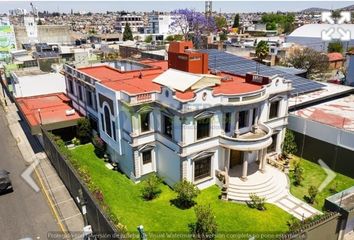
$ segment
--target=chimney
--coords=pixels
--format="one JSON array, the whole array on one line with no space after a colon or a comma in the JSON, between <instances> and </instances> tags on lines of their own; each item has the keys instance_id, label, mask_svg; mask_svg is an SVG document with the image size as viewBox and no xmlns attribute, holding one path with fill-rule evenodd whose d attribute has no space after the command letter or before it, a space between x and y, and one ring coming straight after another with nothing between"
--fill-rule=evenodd
<instances>
[{"instance_id":1,"label":"chimney","mask_svg":"<svg viewBox=\"0 0 354 240\"><path fill-rule=\"evenodd\" d=\"M199 74L208 74L208 54L199 52L193 49L193 43L190 41L183 41L181 42L171 42L169 46L168 53L168 67L176 69L187 72Z\"/></svg>"}]
</instances>

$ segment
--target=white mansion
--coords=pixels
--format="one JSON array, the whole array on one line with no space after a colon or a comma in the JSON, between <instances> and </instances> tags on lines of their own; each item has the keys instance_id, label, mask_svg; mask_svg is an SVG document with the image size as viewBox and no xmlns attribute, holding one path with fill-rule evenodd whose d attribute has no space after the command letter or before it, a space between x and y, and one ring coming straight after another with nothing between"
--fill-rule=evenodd
<instances>
[{"instance_id":1,"label":"white mansion","mask_svg":"<svg viewBox=\"0 0 354 240\"><path fill-rule=\"evenodd\" d=\"M258 174L263 174L267 164L266 159L267 155L279 154L287 123L288 103L288 94L292 87L291 82L279 76L266 77L251 73L244 76L238 76L223 72L218 72L208 69L208 54L194 51L190 42L175 42L170 44L169 53L169 61L144 60L139 62L125 60L107 63L97 66L77 68L65 64L65 72L67 92L74 108L92 120L100 136L106 143L111 159L119 164L119 168L134 181L140 181L144 175L154 172L163 177L164 181L171 186L184 178L192 182L201 189L218 183L217 173L222 172L228 174L233 169L235 173L234 177L247 182L247 176L252 173L256 164Z\"/></svg>"}]
</instances>

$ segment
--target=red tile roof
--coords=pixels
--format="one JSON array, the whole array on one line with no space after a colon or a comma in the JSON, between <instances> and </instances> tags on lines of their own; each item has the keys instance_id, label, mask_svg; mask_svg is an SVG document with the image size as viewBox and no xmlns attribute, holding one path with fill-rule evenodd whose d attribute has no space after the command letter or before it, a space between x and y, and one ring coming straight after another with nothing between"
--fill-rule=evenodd
<instances>
[{"instance_id":1,"label":"red tile roof","mask_svg":"<svg viewBox=\"0 0 354 240\"><path fill-rule=\"evenodd\" d=\"M38 126L41 122L40 117L41 115L42 124L48 124L67 121L74 120L81 118L81 116L76 112L72 115L67 116L65 111L73 109L67 103L71 100L63 93L55 93L53 94L42 95L30 97L17 98L16 101L18 103L19 109L25 117L27 121L31 127ZM39 115L38 109L40 109L40 116Z\"/></svg>"},{"instance_id":2,"label":"red tile roof","mask_svg":"<svg viewBox=\"0 0 354 240\"><path fill-rule=\"evenodd\" d=\"M122 72L117 69L105 65L103 66L99 66L79 68L80 71L95 78L100 81L100 83L116 91L122 91L128 94L133 95L150 92L161 92L161 85L153 82L154 77L155 78L168 69L168 61L144 60L140 62L146 64L153 66L153 68L144 69L142 70ZM231 74L222 73L221 76L229 76L230 80L222 81L220 85L213 87L213 94L217 95L226 94L239 94L256 91L262 88L262 86L245 82L245 78L240 76L231 75ZM176 97L181 100L186 101L194 98L195 94L192 90L188 90L185 92L176 91Z\"/></svg>"},{"instance_id":3,"label":"red tile roof","mask_svg":"<svg viewBox=\"0 0 354 240\"><path fill-rule=\"evenodd\" d=\"M329 59L330 62L336 61L340 61L343 60L343 56L342 54L337 52L332 52L334 53L328 53L327 55Z\"/></svg>"}]
</instances>

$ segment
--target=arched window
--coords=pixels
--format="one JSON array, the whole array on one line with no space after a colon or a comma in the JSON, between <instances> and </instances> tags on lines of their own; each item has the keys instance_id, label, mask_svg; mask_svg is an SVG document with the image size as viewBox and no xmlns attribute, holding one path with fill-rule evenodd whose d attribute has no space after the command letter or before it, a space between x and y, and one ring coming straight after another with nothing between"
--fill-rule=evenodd
<instances>
[{"instance_id":1,"label":"arched window","mask_svg":"<svg viewBox=\"0 0 354 240\"><path fill-rule=\"evenodd\" d=\"M107 106L105 106L104 109L105 122L106 128L106 132L110 137L112 136L111 123L110 112Z\"/></svg>"}]
</instances>

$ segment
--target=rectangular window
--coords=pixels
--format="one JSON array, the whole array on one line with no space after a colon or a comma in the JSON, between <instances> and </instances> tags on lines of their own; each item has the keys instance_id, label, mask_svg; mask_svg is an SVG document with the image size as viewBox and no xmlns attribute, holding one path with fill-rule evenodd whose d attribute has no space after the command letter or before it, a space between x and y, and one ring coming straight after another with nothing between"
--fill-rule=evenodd
<instances>
[{"instance_id":1,"label":"rectangular window","mask_svg":"<svg viewBox=\"0 0 354 240\"><path fill-rule=\"evenodd\" d=\"M91 91L87 90L86 91L86 97L88 106L93 107L92 95Z\"/></svg>"},{"instance_id":2,"label":"rectangular window","mask_svg":"<svg viewBox=\"0 0 354 240\"><path fill-rule=\"evenodd\" d=\"M278 134L273 134L272 137L272 143L267 149L267 153L275 152L276 151L277 139Z\"/></svg>"},{"instance_id":3,"label":"rectangular window","mask_svg":"<svg viewBox=\"0 0 354 240\"><path fill-rule=\"evenodd\" d=\"M209 137L210 135L210 118L205 118L197 120L197 140Z\"/></svg>"},{"instance_id":4,"label":"rectangular window","mask_svg":"<svg viewBox=\"0 0 354 240\"><path fill-rule=\"evenodd\" d=\"M102 130L105 131L104 118L103 114L101 112L101 122Z\"/></svg>"},{"instance_id":5,"label":"rectangular window","mask_svg":"<svg viewBox=\"0 0 354 240\"><path fill-rule=\"evenodd\" d=\"M277 118L279 113L279 105L280 101L274 101L276 102L271 102L269 112L269 119Z\"/></svg>"},{"instance_id":6,"label":"rectangular window","mask_svg":"<svg viewBox=\"0 0 354 240\"><path fill-rule=\"evenodd\" d=\"M79 98L81 100L83 100L82 88L79 84L78 86Z\"/></svg>"},{"instance_id":7,"label":"rectangular window","mask_svg":"<svg viewBox=\"0 0 354 240\"><path fill-rule=\"evenodd\" d=\"M240 129L246 127L247 127L248 123L247 124L248 120L248 111L243 111L239 112L239 127Z\"/></svg>"},{"instance_id":8,"label":"rectangular window","mask_svg":"<svg viewBox=\"0 0 354 240\"><path fill-rule=\"evenodd\" d=\"M171 138L172 138L173 130L173 123L172 118L168 116L163 114L162 117L163 129L163 133L167 136Z\"/></svg>"},{"instance_id":9,"label":"rectangular window","mask_svg":"<svg viewBox=\"0 0 354 240\"><path fill-rule=\"evenodd\" d=\"M211 156L209 156L195 161L194 164L194 181L195 181L211 176Z\"/></svg>"},{"instance_id":10,"label":"rectangular window","mask_svg":"<svg viewBox=\"0 0 354 240\"><path fill-rule=\"evenodd\" d=\"M231 129L231 114L230 112L226 112L224 118L224 129L225 133L229 133Z\"/></svg>"},{"instance_id":11,"label":"rectangular window","mask_svg":"<svg viewBox=\"0 0 354 240\"><path fill-rule=\"evenodd\" d=\"M115 123L116 122L112 121L112 128L113 134L113 138L116 142L116 134Z\"/></svg>"},{"instance_id":12,"label":"rectangular window","mask_svg":"<svg viewBox=\"0 0 354 240\"><path fill-rule=\"evenodd\" d=\"M73 90L73 81L69 79L68 80L68 89L69 93L73 94L74 93Z\"/></svg>"},{"instance_id":13,"label":"rectangular window","mask_svg":"<svg viewBox=\"0 0 354 240\"><path fill-rule=\"evenodd\" d=\"M141 128L141 132L145 132L150 131L150 112L145 112L140 114Z\"/></svg>"},{"instance_id":14,"label":"rectangular window","mask_svg":"<svg viewBox=\"0 0 354 240\"><path fill-rule=\"evenodd\" d=\"M152 150L146 150L148 151L144 151L143 150L142 155L143 164L148 164L152 162Z\"/></svg>"},{"instance_id":15,"label":"rectangular window","mask_svg":"<svg viewBox=\"0 0 354 240\"><path fill-rule=\"evenodd\" d=\"M257 109L258 108L254 108L253 111L252 121L252 125L253 125L257 122L254 121L256 121Z\"/></svg>"}]
</instances>

